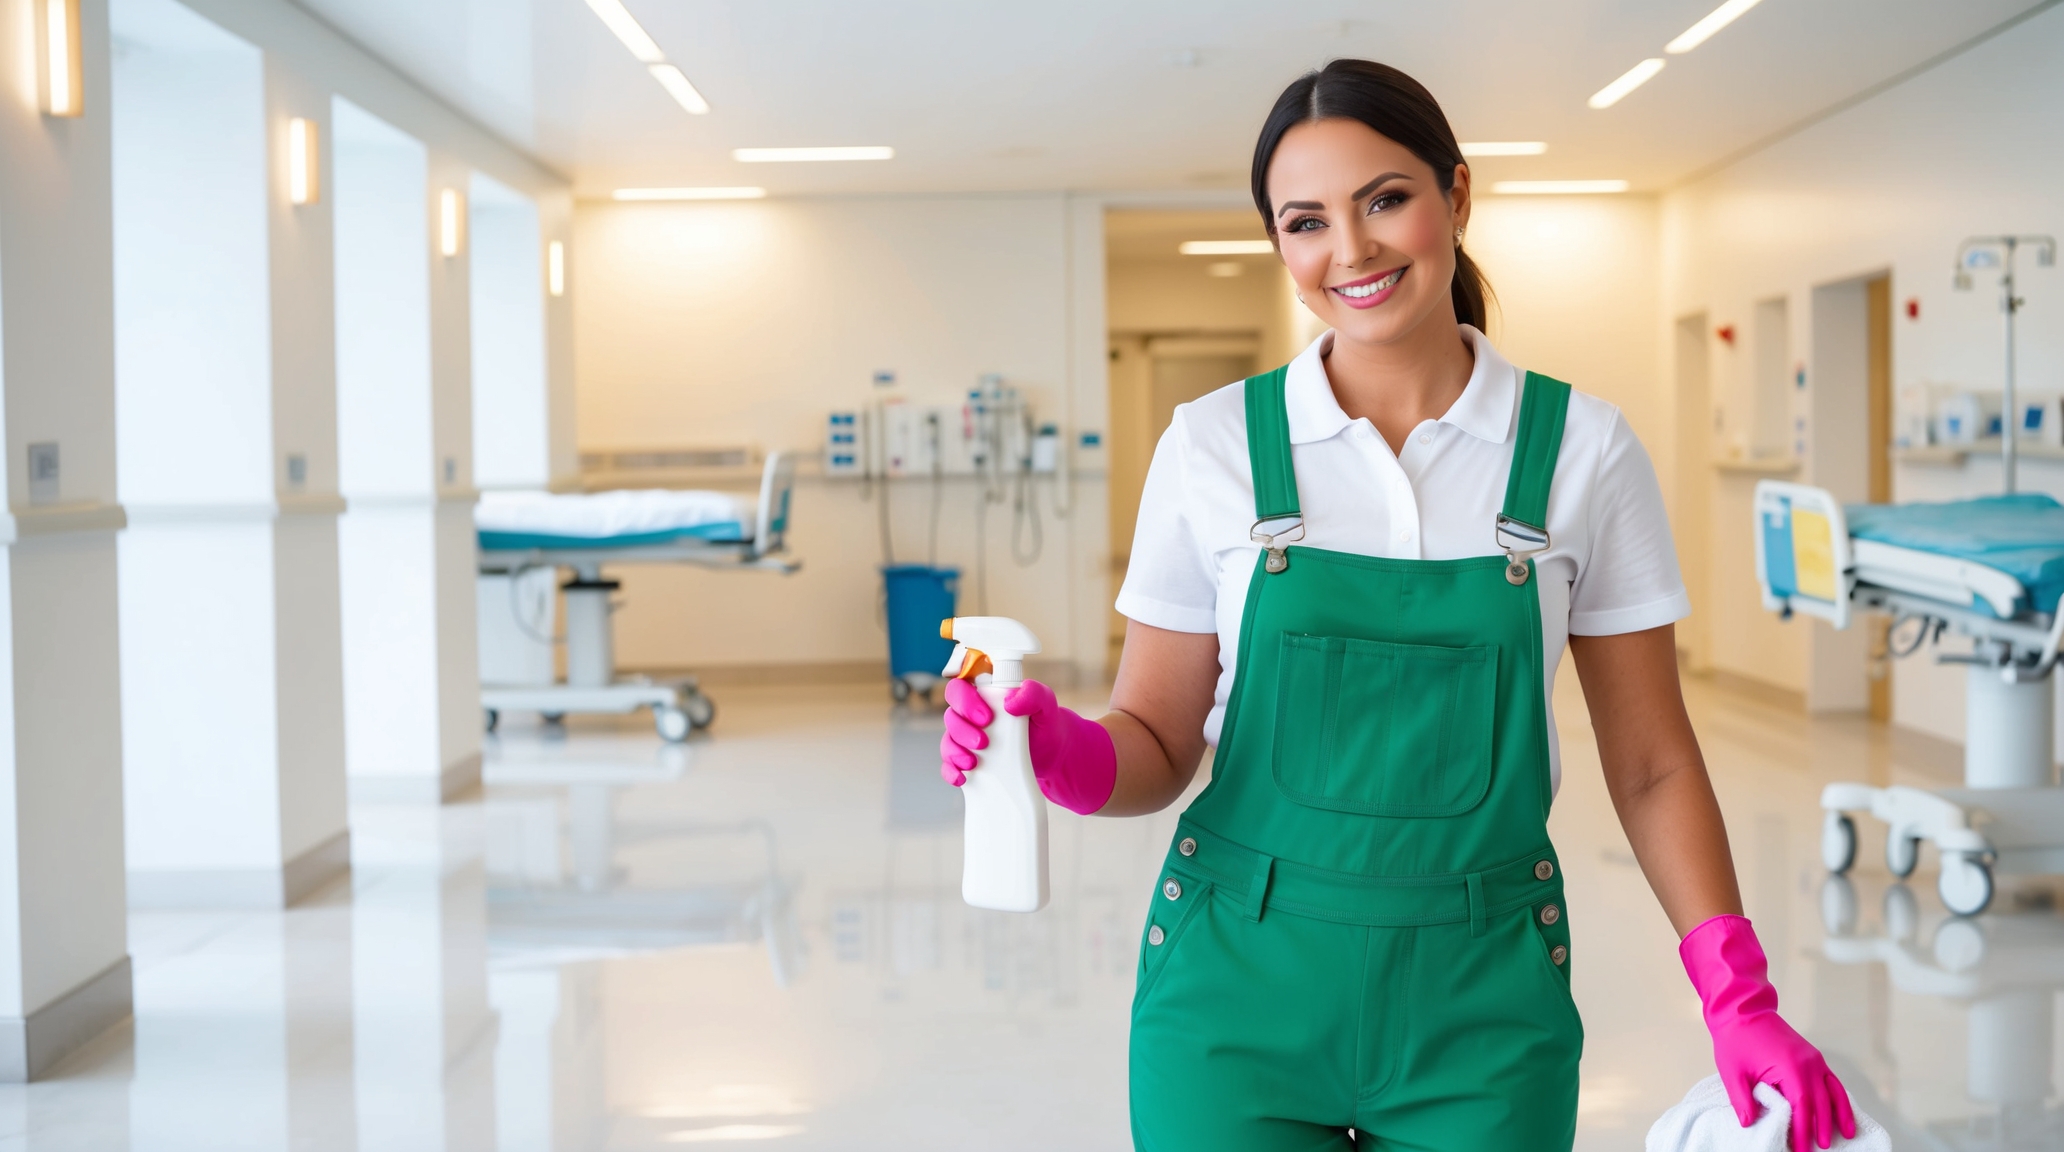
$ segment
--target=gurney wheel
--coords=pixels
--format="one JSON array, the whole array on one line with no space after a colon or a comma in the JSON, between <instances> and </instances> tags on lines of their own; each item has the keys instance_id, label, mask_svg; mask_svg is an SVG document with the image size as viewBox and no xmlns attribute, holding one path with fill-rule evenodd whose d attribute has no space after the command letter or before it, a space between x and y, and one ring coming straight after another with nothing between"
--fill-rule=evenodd
<instances>
[{"instance_id":1,"label":"gurney wheel","mask_svg":"<svg viewBox=\"0 0 2064 1152\"><path fill-rule=\"evenodd\" d=\"M541 717L546 724L556 726L563 724L566 716L565 712L542 712Z\"/></svg>"},{"instance_id":2,"label":"gurney wheel","mask_svg":"<svg viewBox=\"0 0 2064 1152\"><path fill-rule=\"evenodd\" d=\"M1938 884L1938 892L1946 908L1958 916L1975 916L1987 909L1994 893L1993 877L1987 863L1963 853L1944 853Z\"/></svg>"},{"instance_id":3,"label":"gurney wheel","mask_svg":"<svg viewBox=\"0 0 2064 1152\"><path fill-rule=\"evenodd\" d=\"M1857 848L1857 831L1853 820L1846 814L1830 810L1824 817L1821 847L1822 861L1829 874L1844 875L1854 864Z\"/></svg>"},{"instance_id":4,"label":"gurney wheel","mask_svg":"<svg viewBox=\"0 0 2064 1152\"><path fill-rule=\"evenodd\" d=\"M498 726L499 718L498 710L490 708L484 710L484 728L486 732L491 733L495 732Z\"/></svg>"},{"instance_id":5,"label":"gurney wheel","mask_svg":"<svg viewBox=\"0 0 2064 1152\"><path fill-rule=\"evenodd\" d=\"M908 681L901 676L891 678L891 688L892 698L898 703L906 703L914 691Z\"/></svg>"},{"instance_id":6,"label":"gurney wheel","mask_svg":"<svg viewBox=\"0 0 2064 1152\"><path fill-rule=\"evenodd\" d=\"M1919 854L1919 840L1897 828L1888 830L1885 852L1887 868L1894 877L1904 879L1910 876L1917 866Z\"/></svg>"},{"instance_id":7,"label":"gurney wheel","mask_svg":"<svg viewBox=\"0 0 2064 1152\"><path fill-rule=\"evenodd\" d=\"M707 728L713 723L716 712L715 704L710 698L698 692L690 692L682 702L682 707L693 729L699 730Z\"/></svg>"},{"instance_id":8,"label":"gurney wheel","mask_svg":"<svg viewBox=\"0 0 2064 1152\"><path fill-rule=\"evenodd\" d=\"M658 707L653 710L653 717L656 730L663 739L674 744L684 741L692 729L691 719L688 713L682 709L670 707Z\"/></svg>"}]
</instances>

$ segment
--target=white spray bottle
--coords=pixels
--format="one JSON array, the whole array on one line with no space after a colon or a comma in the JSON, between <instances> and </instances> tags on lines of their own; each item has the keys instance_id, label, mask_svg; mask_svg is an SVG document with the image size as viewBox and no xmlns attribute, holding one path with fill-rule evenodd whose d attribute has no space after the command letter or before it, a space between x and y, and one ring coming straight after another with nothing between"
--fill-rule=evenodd
<instances>
[{"instance_id":1,"label":"white spray bottle","mask_svg":"<svg viewBox=\"0 0 2064 1152\"><path fill-rule=\"evenodd\" d=\"M961 789L965 802L963 898L971 906L1014 912L1034 912L1045 906L1049 899L1047 801L1039 789L1030 758L1026 718L1009 715L1002 706L1007 695L1024 682L1023 657L1040 651L1039 641L1024 625L1004 617L960 617L943 622L940 634L957 645L945 675L972 681L993 714L986 748L976 753L977 765Z\"/></svg>"}]
</instances>

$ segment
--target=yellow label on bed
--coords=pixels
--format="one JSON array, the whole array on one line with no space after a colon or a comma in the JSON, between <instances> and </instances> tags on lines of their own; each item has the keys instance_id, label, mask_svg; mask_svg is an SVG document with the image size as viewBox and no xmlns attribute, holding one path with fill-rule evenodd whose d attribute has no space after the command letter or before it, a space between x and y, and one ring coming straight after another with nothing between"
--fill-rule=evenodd
<instances>
[{"instance_id":1,"label":"yellow label on bed","mask_svg":"<svg viewBox=\"0 0 2064 1152\"><path fill-rule=\"evenodd\" d=\"M1837 599L1837 582L1831 526L1827 517L1820 513L1800 509L1795 506L1792 511L1791 532L1797 590L1800 594L1831 603Z\"/></svg>"}]
</instances>

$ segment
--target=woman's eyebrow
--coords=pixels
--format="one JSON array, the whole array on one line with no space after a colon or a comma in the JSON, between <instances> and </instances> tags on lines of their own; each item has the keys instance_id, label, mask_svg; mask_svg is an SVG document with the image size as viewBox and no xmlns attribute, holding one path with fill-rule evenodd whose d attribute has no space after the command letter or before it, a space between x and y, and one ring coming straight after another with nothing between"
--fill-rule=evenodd
<instances>
[{"instance_id":1,"label":"woman's eyebrow","mask_svg":"<svg viewBox=\"0 0 2064 1152\"><path fill-rule=\"evenodd\" d=\"M1385 183L1394 179L1408 179L1407 174L1391 171L1380 175L1358 189L1350 197L1350 201L1357 201L1369 195ZM1288 201L1281 205L1278 211L1278 217L1292 210L1322 210L1324 206L1320 201Z\"/></svg>"}]
</instances>

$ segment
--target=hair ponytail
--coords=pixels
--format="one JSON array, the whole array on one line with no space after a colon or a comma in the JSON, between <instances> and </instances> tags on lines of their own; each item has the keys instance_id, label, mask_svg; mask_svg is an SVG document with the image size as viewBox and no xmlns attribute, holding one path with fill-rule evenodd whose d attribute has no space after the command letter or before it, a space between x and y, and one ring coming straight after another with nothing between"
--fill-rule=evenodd
<instances>
[{"instance_id":1,"label":"hair ponytail","mask_svg":"<svg viewBox=\"0 0 2064 1152\"><path fill-rule=\"evenodd\" d=\"M1417 81L1396 68L1366 60L1338 59L1297 79L1281 94L1264 124L1254 154L1251 176L1252 195L1269 235L1275 236L1274 216L1266 185L1268 166L1283 136L1297 124L1324 119L1352 119L1399 143L1432 168L1443 196L1452 193L1456 170L1464 161L1451 127L1434 97ZM1486 277L1457 241L1451 294L1458 321L1484 331L1494 294Z\"/></svg>"}]
</instances>

